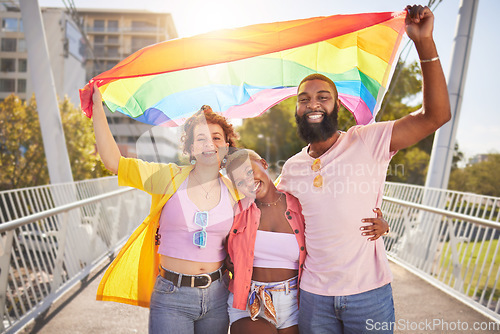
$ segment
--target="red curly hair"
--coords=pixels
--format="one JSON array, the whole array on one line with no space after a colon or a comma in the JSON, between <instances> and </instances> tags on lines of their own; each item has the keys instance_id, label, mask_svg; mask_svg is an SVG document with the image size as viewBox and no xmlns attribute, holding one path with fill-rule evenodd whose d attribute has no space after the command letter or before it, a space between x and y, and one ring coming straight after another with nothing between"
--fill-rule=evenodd
<instances>
[{"instance_id":1,"label":"red curly hair","mask_svg":"<svg viewBox=\"0 0 500 334\"><path fill-rule=\"evenodd\" d=\"M214 112L211 107L207 105L203 105L197 113L196 113L187 120L184 125L184 134L182 138L183 144L183 152L191 157L190 153L191 147L194 141L194 130L197 125L202 124L216 124L220 126L224 132L225 140L228 143L230 147L235 147L236 142L238 137L232 125L227 120L225 117Z\"/></svg>"}]
</instances>

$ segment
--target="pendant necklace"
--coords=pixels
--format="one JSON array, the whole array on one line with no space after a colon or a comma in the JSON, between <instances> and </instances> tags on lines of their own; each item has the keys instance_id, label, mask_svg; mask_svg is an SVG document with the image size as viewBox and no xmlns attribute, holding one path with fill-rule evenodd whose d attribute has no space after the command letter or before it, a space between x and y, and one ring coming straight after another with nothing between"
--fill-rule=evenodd
<instances>
[{"instance_id":1,"label":"pendant necklace","mask_svg":"<svg viewBox=\"0 0 500 334\"><path fill-rule=\"evenodd\" d=\"M196 173L191 173L191 174L195 179L196 181L201 187L206 194L205 197L207 199L211 198L210 197L209 195L212 190L217 183L218 182L214 182L208 191L207 191L203 185L198 179L195 174Z\"/></svg>"},{"instance_id":2,"label":"pendant necklace","mask_svg":"<svg viewBox=\"0 0 500 334\"><path fill-rule=\"evenodd\" d=\"M283 195L284 194L280 192L280 194L277 200L273 202L265 203L260 201L256 201L259 203L257 204L261 204L265 206L276 206L277 204L281 199Z\"/></svg>"}]
</instances>

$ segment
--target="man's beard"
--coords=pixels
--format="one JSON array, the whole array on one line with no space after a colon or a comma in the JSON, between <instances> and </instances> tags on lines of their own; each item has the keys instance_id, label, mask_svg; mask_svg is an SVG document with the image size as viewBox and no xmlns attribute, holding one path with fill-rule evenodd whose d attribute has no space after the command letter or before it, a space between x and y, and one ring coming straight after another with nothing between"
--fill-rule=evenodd
<instances>
[{"instance_id":1,"label":"man's beard","mask_svg":"<svg viewBox=\"0 0 500 334\"><path fill-rule=\"evenodd\" d=\"M316 143L325 141L331 137L338 129L338 104L335 104L333 111L329 114L324 112L323 120L319 123L308 123L307 118L308 112L301 116L298 116L296 111L295 116L296 120L300 137L308 143Z\"/></svg>"}]
</instances>

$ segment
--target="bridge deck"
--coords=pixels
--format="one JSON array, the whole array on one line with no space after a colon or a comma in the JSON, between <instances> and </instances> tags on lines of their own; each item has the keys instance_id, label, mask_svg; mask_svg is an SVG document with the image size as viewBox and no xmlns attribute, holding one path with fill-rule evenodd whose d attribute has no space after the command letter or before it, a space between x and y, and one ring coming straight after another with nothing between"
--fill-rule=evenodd
<instances>
[{"instance_id":1,"label":"bridge deck","mask_svg":"<svg viewBox=\"0 0 500 334\"><path fill-rule=\"evenodd\" d=\"M446 332L489 333L499 333L493 329L487 330L473 330L474 323L484 326L492 325L492 321L451 297L409 272L395 264L391 262L391 269L394 275L393 289L395 303L397 328L394 333L442 333ZM60 300L53 306L34 323L26 327L21 333L59 334L92 333L147 333L148 309L111 302L95 302L95 293L104 269L93 273L86 283L74 288L64 300ZM430 325L439 321L442 325Z\"/></svg>"}]
</instances>

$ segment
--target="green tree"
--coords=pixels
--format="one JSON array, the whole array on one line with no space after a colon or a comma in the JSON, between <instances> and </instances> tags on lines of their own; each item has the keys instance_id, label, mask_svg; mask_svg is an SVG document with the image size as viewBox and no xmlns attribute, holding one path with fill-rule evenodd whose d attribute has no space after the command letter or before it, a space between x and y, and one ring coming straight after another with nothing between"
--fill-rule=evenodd
<instances>
[{"instance_id":1,"label":"green tree","mask_svg":"<svg viewBox=\"0 0 500 334\"><path fill-rule=\"evenodd\" d=\"M451 171L449 183L449 189L491 196L500 197L500 173L498 172L500 169L500 154L496 153L494 154L488 154L487 159L484 161L462 168L458 168Z\"/></svg>"},{"instance_id":2,"label":"green tree","mask_svg":"<svg viewBox=\"0 0 500 334\"><path fill-rule=\"evenodd\" d=\"M377 121L395 120L421 108L421 100L422 80L420 68L416 61L406 66L400 60L396 68L395 73L388 92L385 97L380 111L377 116ZM388 170L387 181L424 185L426 179L434 137L433 133L416 144L399 151L392 159ZM460 152L458 144L455 144L452 164L452 168L456 168L457 164L463 157L463 153ZM419 103L415 105L418 100Z\"/></svg>"},{"instance_id":3,"label":"green tree","mask_svg":"<svg viewBox=\"0 0 500 334\"><path fill-rule=\"evenodd\" d=\"M0 190L13 189L48 184L49 178L35 99L25 102L12 94L0 103L0 167L2 171L0 175ZM104 168L95 152L95 143L91 121L65 99L60 105L61 117L73 175L74 181L110 175Z\"/></svg>"},{"instance_id":4,"label":"green tree","mask_svg":"<svg viewBox=\"0 0 500 334\"><path fill-rule=\"evenodd\" d=\"M268 160L273 172L279 172L279 169L284 161L301 150L306 144L297 136L297 128L294 116L295 110L296 98L292 97L278 104L257 118L245 119L242 125L237 129L240 135L240 145L247 148L252 149Z\"/></svg>"},{"instance_id":5,"label":"green tree","mask_svg":"<svg viewBox=\"0 0 500 334\"><path fill-rule=\"evenodd\" d=\"M421 104L415 102L420 102L422 85L420 68L416 61L406 66L403 62L399 61L388 91L383 101L381 109L377 116L377 121L383 121L399 119L412 112L421 108ZM430 135L418 143L400 151L394 156L390 163L388 170L387 181L399 182L424 185L434 135Z\"/></svg>"},{"instance_id":6,"label":"green tree","mask_svg":"<svg viewBox=\"0 0 500 334\"><path fill-rule=\"evenodd\" d=\"M12 189L43 184L47 183L48 177L48 171L46 167L44 151L41 142L41 135L35 101L31 100L28 104L22 101L17 97L12 94L0 103L0 167L2 171L0 175L0 190Z\"/></svg>"},{"instance_id":7,"label":"green tree","mask_svg":"<svg viewBox=\"0 0 500 334\"><path fill-rule=\"evenodd\" d=\"M104 166L96 152L95 138L94 135L92 121L88 118L66 98L60 104L59 108L61 113L61 118L73 177L75 181L95 178L112 175Z\"/></svg>"}]
</instances>

